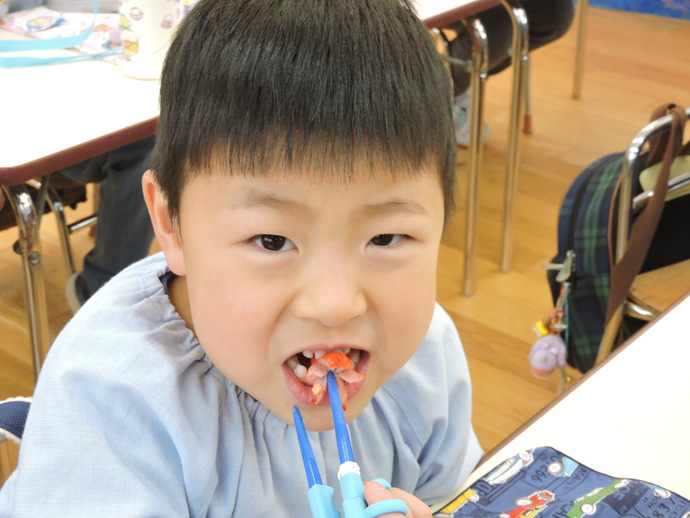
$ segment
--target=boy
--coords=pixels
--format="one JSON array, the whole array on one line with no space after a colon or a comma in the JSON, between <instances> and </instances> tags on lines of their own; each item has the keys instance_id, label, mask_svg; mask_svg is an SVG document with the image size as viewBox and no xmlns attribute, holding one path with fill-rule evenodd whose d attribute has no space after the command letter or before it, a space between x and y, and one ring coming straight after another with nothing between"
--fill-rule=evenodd
<instances>
[{"instance_id":1,"label":"boy","mask_svg":"<svg viewBox=\"0 0 690 518\"><path fill-rule=\"evenodd\" d=\"M292 420L293 404L301 409L324 482L336 488L335 502L341 501L335 474L339 463L328 404L312 405L312 390L298 372L314 357L333 350L347 354L364 381L344 384L352 446L365 478L385 477L395 488L392 494L375 483L367 486L368 503L393 496L406 500L413 518L431 515L427 506L454 494L482 455L470 423L470 384L465 359L451 319L434 303L437 254L445 219L453 207L454 157L450 83L430 39L408 3L397 0L201 0L183 22L170 49L162 77L161 112L152 167L143 180L144 195L162 252L125 270L90 299L60 335L49 354L36 391L17 470L0 494L0 516L158 516L309 517L306 483Z\"/></svg>"}]
</instances>

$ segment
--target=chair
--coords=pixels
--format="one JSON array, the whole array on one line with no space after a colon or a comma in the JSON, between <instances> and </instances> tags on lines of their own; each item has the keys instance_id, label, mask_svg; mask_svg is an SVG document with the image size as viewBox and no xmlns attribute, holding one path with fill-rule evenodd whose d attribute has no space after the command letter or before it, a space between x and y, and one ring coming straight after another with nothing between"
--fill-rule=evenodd
<instances>
[{"instance_id":1,"label":"chair","mask_svg":"<svg viewBox=\"0 0 690 518\"><path fill-rule=\"evenodd\" d=\"M19 445L23 435L25 422L27 417L32 399L23 397L17 397L8 399L0 402L0 486L5 482L16 466L17 454L17 449L15 445ZM12 447L9 443L13 443Z\"/></svg>"},{"instance_id":2,"label":"chair","mask_svg":"<svg viewBox=\"0 0 690 518\"><path fill-rule=\"evenodd\" d=\"M596 362L599 363L609 356L615 345L620 341L624 315L643 322L650 322L690 290L690 259L642 273L637 274L629 291L622 304L614 309L606 325ZM652 189L633 197L633 167L643 148L650 138L669 130L672 122L672 115L667 115L650 123L639 132L631 142L625 155L621 179L616 236L616 263L620 262L626 249L631 223L631 217L639 212L652 198L654 194ZM665 202L690 194L690 172L685 172L669 181ZM686 114L690 119L690 108L686 108Z\"/></svg>"},{"instance_id":3,"label":"chair","mask_svg":"<svg viewBox=\"0 0 690 518\"><path fill-rule=\"evenodd\" d=\"M578 34L576 52L576 57L573 88L572 98L581 99L583 69L584 67L584 44L585 38L586 18L589 4L589 0L579 0L578 27Z\"/></svg>"},{"instance_id":4,"label":"chair","mask_svg":"<svg viewBox=\"0 0 690 518\"><path fill-rule=\"evenodd\" d=\"M512 20L513 29L512 60L513 79L510 116L508 130L509 134L503 209L500 264L500 271L507 272L512 268L514 242L514 204L520 160L521 138L520 121L523 121L522 133L532 133L531 113L530 74L531 69L528 44L529 37L527 17L518 0L500 0ZM463 286L463 295L471 296L475 288L475 250L478 197L478 177L482 159L482 146L480 137L482 129L484 86L488 73L488 63L486 34L478 19L469 17L463 20L473 45L473 61L467 64L449 57L448 42L439 25L427 24L437 36L438 48L448 63L468 69L471 73L472 104L471 108L469 156L466 205ZM584 34L588 1L580 0L578 36L575 77L573 97L580 98L584 49Z\"/></svg>"},{"instance_id":5,"label":"chair","mask_svg":"<svg viewBox=\"0 0 690 518\"><path fill-rule=\"evenodd\" d=\"M478 194L478 180L483 148L481 139L484 99L484 87L488 73L488 58L487 35L480 21L473 16L461 17L472 42L472 61L467 63L449 57L448 42L441 28L452 20L434 20L434 23L427 21L427 25L437 37L438 46L445 60L453 65L461 66L470 71L472 92L470 116L470 132L468 173L466 203L463 290L463 295L470 296L474 291L475 249L477 218ZM508 11L513 27L513 50L512 56L513 86L511 96L506 182L504 194L504 206L501 263L501 271L509 271L512 260L513 224L514 201L517 184L517 176L520 160L520 122L524 109L526 78L525 71L528 58L528 29L526 13L520 6L518 0L500 0L500 4Z\"/></svg>"},{"instance_id":6,"label":"chair","mask_svg":"<svg viewBox=\"0 0 690 518\"><path fill-rule=\"evenodd\" d=\"M531 99L530 89L531 81L531 65L529 57L528 34L528 19L518 0L501 0L507 10L513 23L513 52L512 60L513 76L512 99L509 128L508 160L504 201L500 265L500 272L508 272L512 269L514 240L514 201L517 188L517 175L520 162L520 118L523 122L522 133L532 133ZM581 94L582 76L584 57L584 41L588 0L580 0L577 49L573 93L573 98L579 99ZM465 294L471 294L473 286L467 279L471 274L466 267Z\"/></svg>"},{"instance_id":7,"label":"chair","mask_svg":"<svg viewBox=\"0 0 690 518\"><path fill-rule=\"evenodd\" d=\"M47 312L42 262L43 260L39 235L40 225L46 204L55 215L65 266L69 276L75 272L73 257L69 236L76 231L94 224L96 220L95 214L71 223L67 223L64 210L65 204L57 190L50 183L59 177L52 175L44 175L40 180L30 179L18 184L0 186L13 213L19 236L13 250L22 257L25 294L31 341L34 372L37 377L49 344ZM71 204L82 201L67 200Z\"/></svg>"},{"instance_id":8,"label":"chair","mask_svg":"<svg viewBox=\"0 0 690 518\"><path fill-rule=\"evenodd\" d=\"M581 99L584 63L584 52L586 21L589 3L589 0L579 0L577 39L576 48L575 66L573 84L572 99ZM529 59L524 64L525 70L525 96L524 103L523 132L527 134L532 134L531 88L531 65Z\"/></svg>"}]
</instances>

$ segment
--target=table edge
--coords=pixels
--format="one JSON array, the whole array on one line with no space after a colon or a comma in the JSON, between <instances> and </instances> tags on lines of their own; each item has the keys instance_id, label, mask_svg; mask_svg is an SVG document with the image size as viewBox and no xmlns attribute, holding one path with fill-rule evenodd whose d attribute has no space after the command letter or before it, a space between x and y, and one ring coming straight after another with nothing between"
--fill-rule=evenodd
<instances>
[{"instance_id":1,"label":"table edge","mask_svg":"<svg viewBox=\"0 0 690 518\"><path fill-rule=\"evenodd\" d=\"M475 0L473 2L456 7L444 12L422 19L423 24L430 29L443 27L449 24L479 13L493 7L497 6L501 4L501 0Z\"/></svg>"},{"instance_id":2,"label":"table edge","mask_svg":"<svg viewBox=\"0 0 690 518\"><path fill-rule=\"evenodd\" d=\"M132 125L77 145L20 165L0 167L0 185L16 185L80 162L90 158L155 134L158 120L157 116Z\"/></svg>"},{"instance_id":3,"label":"table edge","mask_svg":"<svg viewBox=\"0 0 690 518\"><path fill-rule=\"evenodd\" d=\"M690 298L690 291L677 300L657 316L658 317L638 331L626 340L618 347L612 351L610 355L603 361L584 374L584 376L571 385L568 389L558 396L507 437L494 447L482 457L475 468L475 470L492 460L500 451L548 412L600 370L642 335L648 331L676 307L682 303L685 299Z\"/></svg>"}]
</instances>

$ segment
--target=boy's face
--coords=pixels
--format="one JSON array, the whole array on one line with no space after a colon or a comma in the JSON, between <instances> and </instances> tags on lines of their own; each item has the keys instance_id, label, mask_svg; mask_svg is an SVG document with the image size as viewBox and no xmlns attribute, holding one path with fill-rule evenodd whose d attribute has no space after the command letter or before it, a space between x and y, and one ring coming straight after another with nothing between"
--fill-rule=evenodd
<instances>
[{"instance_id":1,"label":"boy's face","mask_svg":"<svg viewBox=\"0 0 690 518\"><path fill-rule=\"evenodd\" d=\"M427 332L435 302L437 256L443 227L444 205L438 173L430 168L415 176L359 171L351 182L316 177L273 174L262 177L219 174L199 175L186 185L181 199L178 224L171 244L163 245L172 269L180 276L171 292L172 302L194 331L208 356L221 372L282 419L291 424L293 404L299 406L309 429L320 430L333 428L327 397L318 407L308 403L312 391L298 380L293 369L302 352L348 348L361 351L355 369L367 375L361 386L348 386L348 421L360 413L378 389L410 358Z\"/></svg>"}]
</instances>

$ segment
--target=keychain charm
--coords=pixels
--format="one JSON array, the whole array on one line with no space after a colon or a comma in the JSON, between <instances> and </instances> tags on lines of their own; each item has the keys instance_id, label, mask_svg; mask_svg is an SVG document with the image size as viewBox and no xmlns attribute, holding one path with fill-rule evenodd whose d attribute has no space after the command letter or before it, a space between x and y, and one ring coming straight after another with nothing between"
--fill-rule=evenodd
<instances>
[{"instance_id":1,"label":"keychain charm","mask_svg":"<svg viewBox=\"0 0 690 518\"><path fill-rule=\"evenodd\" d=\"M554 307L545 319L536 323L533 328L539 337L532 347L528 357L533 375L539 378L548 378L556 368L560 369L561 377L558 393L562 391L564 384L569 381L565 371L567 348L562 336L567 330L565 304L571 288L571 282L565 281L561 284L559 296Z\"/></svg>"}]
</instances>

